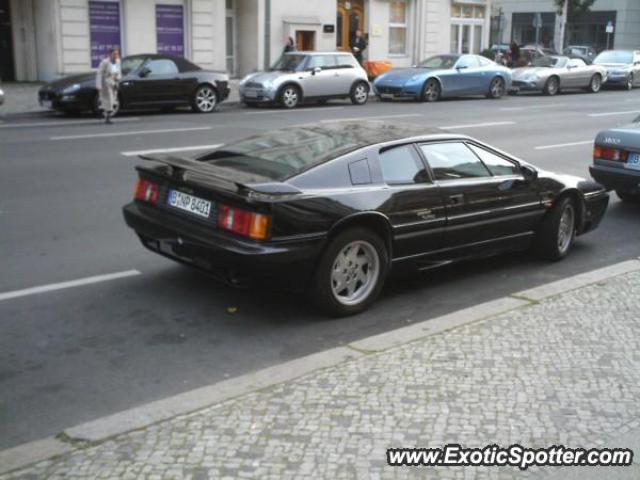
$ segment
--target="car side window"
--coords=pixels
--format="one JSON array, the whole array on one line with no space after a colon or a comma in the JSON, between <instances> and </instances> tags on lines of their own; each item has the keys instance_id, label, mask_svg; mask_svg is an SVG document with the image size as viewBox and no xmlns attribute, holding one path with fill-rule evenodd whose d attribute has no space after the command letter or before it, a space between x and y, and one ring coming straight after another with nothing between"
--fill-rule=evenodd
<instances>
[{"instance_id":1,"label":"car side window","mask_svg":"<svg viewBox=\"0 0 640 480\"><path fill-rule=\"evenodd\" d=\"M382 151L379 155L380 165L384 181L388 184L407 184L422 183L428 179L427 173L424 165L412 145L402 145L404 146L395 147Z\"/></svg>"},{"instance_id":2,"label":"car side window","mask_svg":"<svg viewBox=\"0 0 640 480\"><path fill-rule=\"evenodd\" d=\"M470 178L490 177L491 173L475 154L462 142L449 142L445 143L425 144L420 147L426 158L430 166L436 180L452 180Z\"/></svg>"},{"instance_id":3,"label":"car side window","mask_svg":"<svg viewBox=\"0 0 640 480\"><path fill-rule=\"evenodd\" d=\"M481 67L485 67L490 65L491 63L489 60L483 57L478 57L478 61Z\"/></svg>"},{"instance_id":4,"label":"car side window","mask_svg":"<svg viewBox=\"0 0 640 480\"><path fill-rule=\"evenodd\" d=\"M515 164L485 149L472 144L466 144L482 161L494 176L514 175L518 175L520 171L519 167Z\"/></svg>"},{"instance_id":5,"label":"car side window","mask_svg":"<svg viewBox=\"0 0 640 480\"><path fill-rule=\"evenodd\" d=\"M309 69L320 68L323 70L334 68L336 67L336 58L332 55L311 55L308 66Z\"/></svg>"},{"instance_id":6,"label":"car side window","mask_svg":"<svg viewBox=\"0 0 640 480\"><path fill-rule=\"evenodd\" d=\"M475 56L471 55L463 55L458 61L456 64L456 68L474 68L479 66L478 60L477 60Z\"/></svg>"},{"instance_id":7,"label":"car side window","mask_svg":"<svg viewBox=\"0 0 640 480\"><path fill-rule=\"evenodd\" d=\"M335 58L337 68L354 68L359 65L355 59L352 55L337 55Z\"/></svg>"},{"instance_id":8,"label":"car side window","mask_svg":"<svg viewBox=\"0 0 640 480\"><path fill-rule=\"evenodd\" d=\"M576 67L582 67L586 66L585 62L583 60L579 59L570 59L568 63L567 62L567 67L575 68Z\"/></svg>"},{"instance_id":9,"label":"car side window","mask_svg":"<svg viewBox=\"0 0 640 480\"><path fill-rule=\"evenodd\" d=\"M149 62L146 66L150 71L149 76L164 75L169 75L178 73L179 71L176 65L172 60L166 59L157 59Z\"/></svg>"}]
</instances>

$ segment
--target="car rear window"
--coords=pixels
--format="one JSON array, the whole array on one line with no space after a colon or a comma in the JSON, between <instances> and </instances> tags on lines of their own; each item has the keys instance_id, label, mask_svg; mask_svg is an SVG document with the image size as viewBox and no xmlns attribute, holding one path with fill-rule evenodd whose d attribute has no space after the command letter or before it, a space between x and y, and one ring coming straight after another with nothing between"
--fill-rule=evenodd
<instances>
[{"instance_id":1,"label":"car rear window","mask_svg":"<svg viewBox=\"0 0 640 480\"><path fill-rule=\"evenodd\" d=\"M627 64L632 63L633 57L632 52L624 51L605 51L598 55L594 60L594 64L601 64L612 63Z\"/></svg>"},{"instance_id":2,"label":"car rear window","mask_svg":"<svg viewBox=\"0 0 640 480\"><path fill-rule=\"evenodd\" d=\"M331 130L309 126L281 130L252 137L223 147L198 158L200 160L225 169L232 178L235 172L251 175L265 181L282 181L320 164L361 147L360 130L345 129L341 130Z\"/></svg>"}]
</instances>

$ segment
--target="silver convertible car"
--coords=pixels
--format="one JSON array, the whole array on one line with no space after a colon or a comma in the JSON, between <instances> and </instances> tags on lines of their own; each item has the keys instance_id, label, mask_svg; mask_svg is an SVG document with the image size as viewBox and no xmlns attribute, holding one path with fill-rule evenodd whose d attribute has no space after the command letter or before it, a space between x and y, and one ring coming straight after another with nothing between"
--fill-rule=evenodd
<instances>
[{"instance_id":1,"label":"silver convertible car","mask_svg":"<svg viewBox=\"0 0 640 480\"><path fill-rule=\"evenodd\" d=\"M314 101L321 102L336 98L350 98L353 104L360 105L367 103L370 87L366 72L351 53L345 52L296 52L284 54L269 71L249 74L240 82L239 89L241 101L247 105L264 104L278 104L287 108L294 108L304 101Z\"/></svg>"},{"instance_id":2,"label":"silver convertible car","mask_svg":"<svg viewBox=\"0 0 640 480\"><path fill-rule=\"evenodd\" d=\"M489 98L500 98L511 85L511 70L479 55L465 54L463 55L438 55L429 58L411 68L394 69L376 78L374 82L374 89L380 100L385 100L405 98L432 102L444 97L453 97L469 95L484 95Z\"/></svg>"},{"instance_id":3,"label":"silver convertible car","mask_svg":"<svg viewBox=\"0 0 640 480\"><path fill-rule=\"evenodd\" d=\"M554 95L562 89L584 89L589 92L594 93L599 92L603 84L607 79L607 69L598 65L588 65L581 59L554 55L537 58L533 61L531 66L518 68L513 71L512 87L510 93L514 94L520 91L541 91L547 95Z\"/></svg>"}]
</instances>

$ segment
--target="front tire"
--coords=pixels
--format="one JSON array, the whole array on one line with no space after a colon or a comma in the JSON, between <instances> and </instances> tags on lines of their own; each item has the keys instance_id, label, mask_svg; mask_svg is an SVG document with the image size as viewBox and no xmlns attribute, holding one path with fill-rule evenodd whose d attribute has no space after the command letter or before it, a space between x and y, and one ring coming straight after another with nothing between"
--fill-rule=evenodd
<instances>
[{"instance_id":1,"label":"front tire","mask_svg":"<svg viewBox=\"0 0 640 480\"><path fill-rule=\"evenodd\" d=\"M504 95L505 91L505 84L504 80L500 77L495 77L491 82L488 94L487 93L487 98L498 99Z\"/></svg>"},{"instance_id":2,"label":"front tire","mask_svg":"<svg viewBox=\"0 0 640 480\"><path fill-rule=\"evenodd\" d=\"M594 74L591 79L588 88L587 86L587 91L591 93L597 93L601 90L602 84L602 77L598 74Z\"/></svg>"},{"instance_id":3,"label":"front tire","mask_svg":"<svg viewBox=\"0 0 640 480\"><path fill-rule=\"evenodd\" d=\"M547 213L536 235L534 243L534 249L538 255L542 258L553 261L557 261L562 259L567 256L572 246L575 239L577 222L577 208L573 199L569 197L564 197Z\"/></svg>"},{"instance_id":4,"label":"front tire","mask_svg":"<svg viewBox=\"0 0 640 480\"><path fill-rule=\"evenodd\" d=\"M544 86L543 91L544 95L552 96L557 94L559 90L559 80L557 77L553 76L548 79Z\"/></svg>"},{"instance_id":5,"label":"front tire","mask_svg":"<svg viewBox=\"0 0 640 480\"><path fill-rule=\"evenodd\" d=\"M214 88L209 85L200 85L193 94L192 105L193 110L199 113L210 113L214 111L218 103L217 94Z\"/></svg>"},{"instance_id":6,"label":"front tire","mask_svg":"<svg viewBox=\"0 0 640 480\"><path fill-rule=\"evenodd\" d=\"M441 90L440 83L436 80L432 78L427 80L424 85L421 96L421 101L434 102L440 99L441 94Z\"/></svg>"},{"instance_id":7,"label":"front tire","mask_svg":"<svg viewBox=\"0 0 640 480\"><path fill-rule=\"evenodd\" d=\"M623 202L635 204L640 204L640 192L628 192L617 190L616 191L617 196L618 196Z\"/></svg>"},{"instance_id":8,"label":"front tire","mask_svg":"<svg viewBox=\"0 0 640 480\"><path fill-rule=\"evenodd\" d=\"M358 82L352 86L350 93L350 97L352 104L357 105L363 105L367 103L369 95L369 89L368 85L364 82Z\"/></svg>"},{"instance_id":9,"label":"front tire","mask_svg":"<svg viewBox=\"0 0 640 480\"><path fill-rule=\"evenodd\" d=\"M373 232L367 229L358 227L347 230L337 235L329 244L322 256L315 271L313 283L310 293L313 301L317 307L333 316L343 316L356 314L368 308L375 300L382 289L388 268L388 252L382 239Z\"/></svg>"},{"instance_id":10,"label":"front tire","mask_svg":"<svg viewBox=\"0 0 640 480\"><path fill-rule=\"evenodd\" d=\"M278 97L278 101L281 106L285 108L291 109L297 107L299 104L301 95L300 91L296 86L292 85L288 85L283 88Z\"/></svg>"}]
</instances>

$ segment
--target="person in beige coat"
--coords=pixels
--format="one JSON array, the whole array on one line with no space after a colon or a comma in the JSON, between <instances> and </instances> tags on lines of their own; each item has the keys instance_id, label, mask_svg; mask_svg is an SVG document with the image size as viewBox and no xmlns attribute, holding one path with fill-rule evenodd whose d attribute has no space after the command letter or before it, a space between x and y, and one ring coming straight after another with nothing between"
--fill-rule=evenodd
<instances>
[{"instance_id":1,"label":"person in beige coat","mask_svg":"<svg viewBox=\"0 0 640 480\"><path fill-rule=\"evenodd\" d=\"M106 124L112 124L111 120L117 100L118 83L121 79L120 58L119 52L116 48L109 52L109 56L102 60L98 67L96 81L96 87L98 90L101 103L101 107L104 115Z\"/></svg>"}]
</instances>

